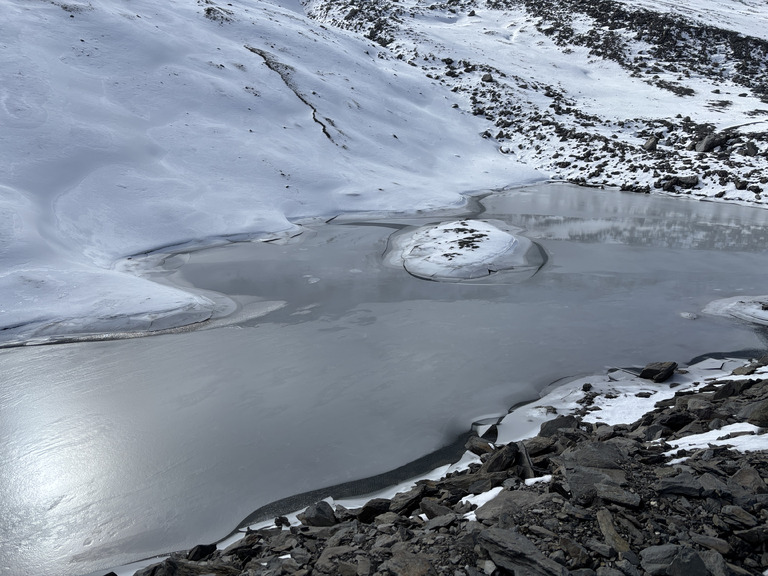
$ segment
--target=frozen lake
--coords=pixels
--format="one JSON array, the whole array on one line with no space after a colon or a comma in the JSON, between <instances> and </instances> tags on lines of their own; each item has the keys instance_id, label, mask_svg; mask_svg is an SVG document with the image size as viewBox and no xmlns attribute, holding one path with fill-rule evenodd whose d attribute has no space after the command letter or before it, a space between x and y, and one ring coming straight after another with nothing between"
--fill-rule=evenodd
<instances>
[{"instance_id":1,"label":"frozen lake","mask_svg":"<svg viewBox=\"0 0 768 576\"><path fill-rule=\"evenodd\" d=\"M442 215L370 218L339 217L327 224L309 225L303 234L287 243L236 244L171 258L166 281L224 293L248 309L274 310L268 314L221 327L137 339L78 343L0 350L0 542L0 574L81 575L154 554L220 539L253 511L279 498L386 472L454 441L476 419L505 412L510 405L535 397L539 389L558 378L660 360L684 362L702 353L766 348L765 334L747 324L699 314L707 302L724 297L767 293L768 210L551 185L542 185L487 196L474 209ZM546 255L539 270L490 276L487 280L454 283L423 281L384 261L390 236L425 224L470 217L495 219L520 228Z\"/></svg>"}]
</instances>

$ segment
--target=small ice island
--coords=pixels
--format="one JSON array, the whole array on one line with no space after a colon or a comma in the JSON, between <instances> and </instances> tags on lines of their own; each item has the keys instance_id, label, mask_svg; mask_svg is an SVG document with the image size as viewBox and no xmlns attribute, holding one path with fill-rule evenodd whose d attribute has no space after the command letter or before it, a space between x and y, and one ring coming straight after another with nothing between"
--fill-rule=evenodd
<instances>
[{"instance_id":1,"label":"small ice island","mask_svg":"<svg viewBox=\"0 0 768 576\"><path fill-rule=\"evenodd\" d=\"M485 278L498 272L515 270L526 271L526 277L530 277L545 261L544 253L530 240L522 236L513 234L503 222L466 219L429 225L403 231L392 238L387 259L390 263L403 266L408 273L420 278L439 281L453 281Z\"/></svg>"}]
</instances>

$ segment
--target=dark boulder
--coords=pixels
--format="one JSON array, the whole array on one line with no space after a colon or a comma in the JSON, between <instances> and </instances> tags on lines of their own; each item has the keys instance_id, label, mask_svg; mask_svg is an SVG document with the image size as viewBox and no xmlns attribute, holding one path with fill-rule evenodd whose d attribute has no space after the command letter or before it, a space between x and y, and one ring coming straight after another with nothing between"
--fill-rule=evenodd
<instances>
[{"instance_id":1,"label":"dark boulder","mask_svg":"<svg viewBox=\"0 0 768 576\"><path fill-rule=\"evenodd\" d=\"M655 383L663 382L669 378L674 372L677 367L677 362L654 362L646 365L640 373L639 376L640 378L653 380Z\"/></svg>"}]
</instances>

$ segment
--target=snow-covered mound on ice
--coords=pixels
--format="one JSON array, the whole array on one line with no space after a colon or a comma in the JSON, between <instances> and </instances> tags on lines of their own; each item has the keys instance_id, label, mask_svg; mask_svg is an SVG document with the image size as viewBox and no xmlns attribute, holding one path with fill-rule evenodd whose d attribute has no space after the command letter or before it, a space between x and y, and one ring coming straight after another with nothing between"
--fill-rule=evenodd
<instances>
[{"instance_id":1,"label":"snow-covered mound on ice","mask_svg":"<svg viewBox=\"0 0 768 576\"><path fill-rule=\"evenodd\" d=\"M526 256L533 245L531 241L521 236L516 236L487 221L465 219L426 226L404 234L397 235L393 240L388 259L392 263L400 263L412 275L429 280L455 280L483 278L500 271L521 267L537 266L528 261Z\"/></svg>"},{"instance_id":2,"label":"snow-covered mound on ice","mask_svg":"<svg viewBox=\"0 0 768 576\"><path fill-rule=\"evenodd\" d=\"M703 311L709 314L732 317L763 325L768 325L768 295L764 296L740 296L716 300L708 304Z\"/></svg>"}]
</instances>

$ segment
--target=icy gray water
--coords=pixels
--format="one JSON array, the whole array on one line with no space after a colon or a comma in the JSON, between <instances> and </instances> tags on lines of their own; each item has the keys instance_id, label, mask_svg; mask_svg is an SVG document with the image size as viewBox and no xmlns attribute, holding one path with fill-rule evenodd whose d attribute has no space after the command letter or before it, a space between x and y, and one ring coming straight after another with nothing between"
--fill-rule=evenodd
<instances>
[{"instance_id":1,"label":"icy gray water","mask_svg":"<svg viewBox=\"0 0 768 576\"><path fill-rule=\"evenodd\" d=\"M658 360L684 361L706 352L766 347L765 339L747 324L706 316L688 319L711 300L729 296L767 293L768 211L740 207L583 189L562 185L520 189L485 197L483 216L526 229L526 235L544 248L549 260L533 277L492 277L493 282L447 283L422 281L382 261L390 234L400 229L472 214L356 221L349 216L312 227L288 244L239 244L173 258L168 280L228 294L243 304L285 303L271 314L226 327L137 339L0 350L0 542L0 574L85 574L146 556L222 538L254 509L284 496L385 472L449 443L476 418L505 412L511 404L534 397L537 389L559 377Z\"/></svg>"}]
</instances>

